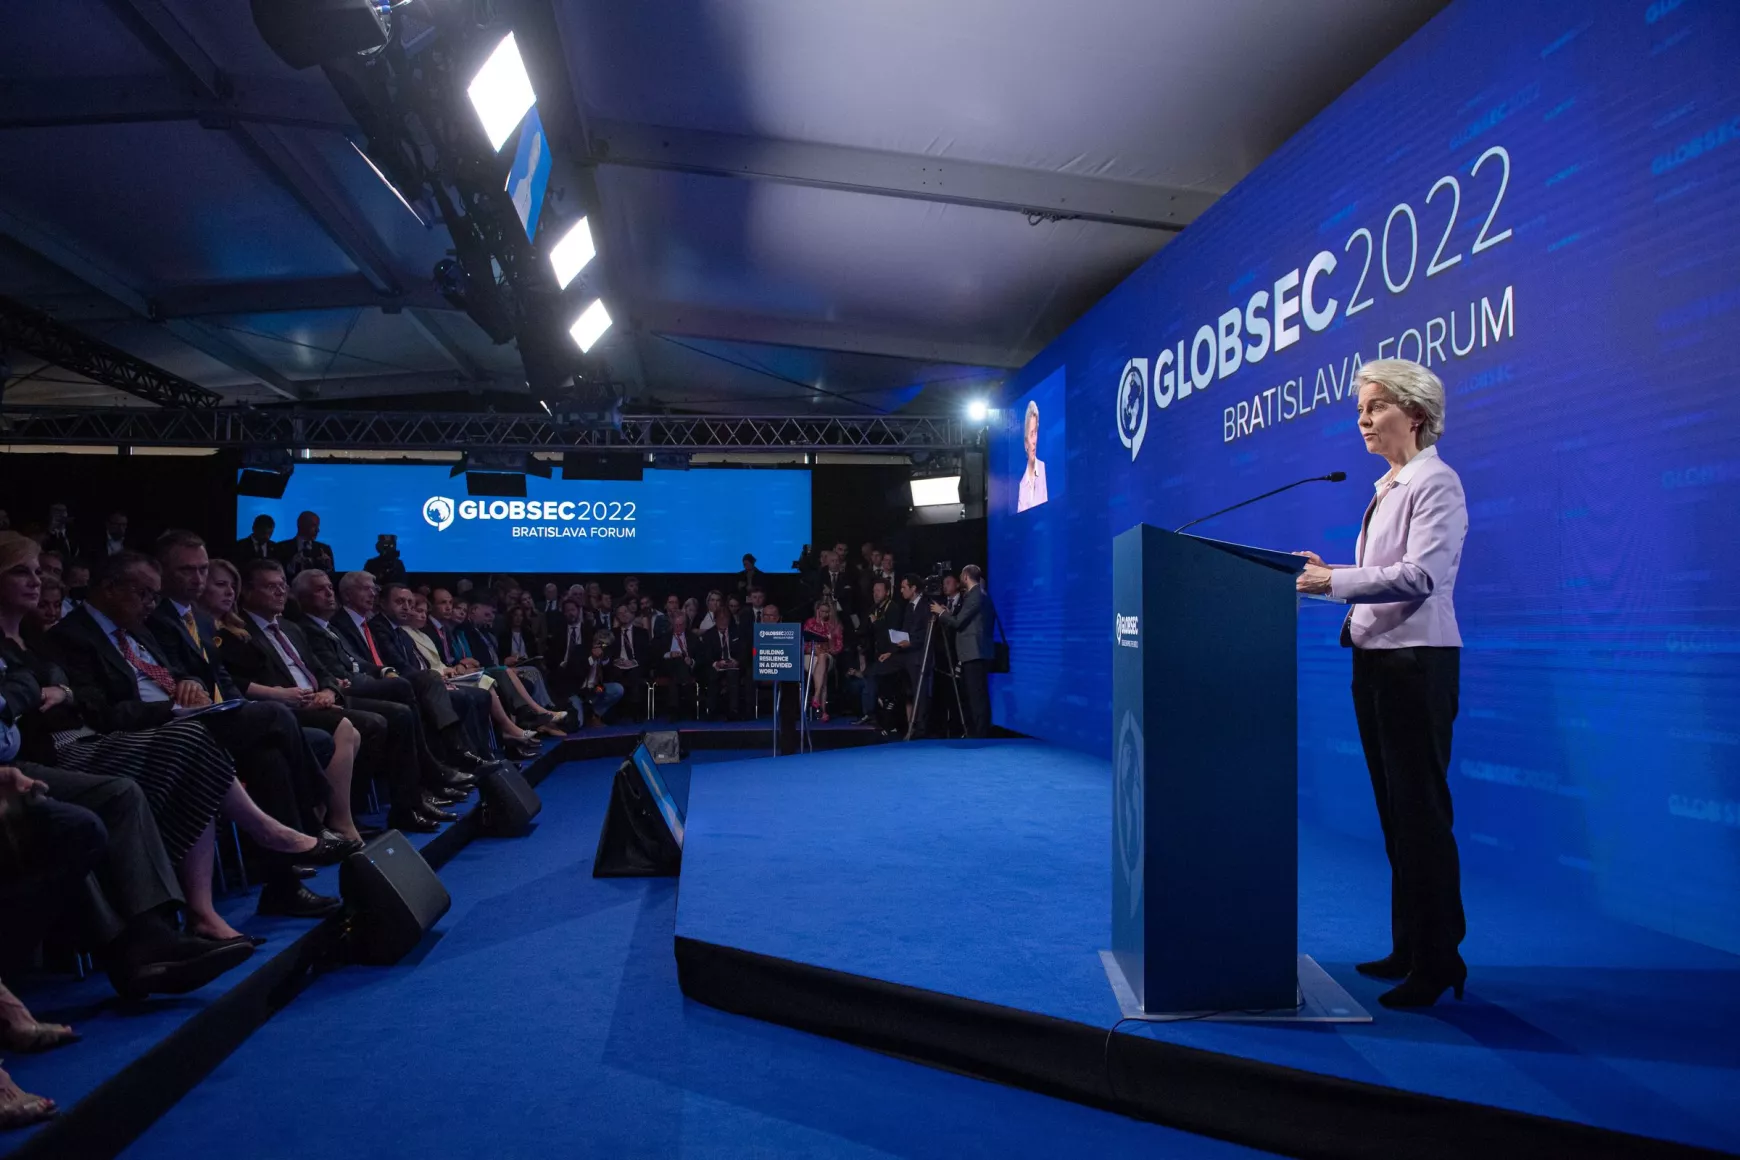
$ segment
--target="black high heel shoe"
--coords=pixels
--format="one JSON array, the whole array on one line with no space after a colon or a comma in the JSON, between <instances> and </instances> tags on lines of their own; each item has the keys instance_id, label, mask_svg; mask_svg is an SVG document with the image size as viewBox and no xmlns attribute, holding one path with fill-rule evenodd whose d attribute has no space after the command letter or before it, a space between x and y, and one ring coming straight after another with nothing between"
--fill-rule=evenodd
<instances>
[{"instance_id":1,"label":"black high heel shoe","mask_svg":"<svg viewBox=\"0 0 1740 1160\"><path fill-rule=\"evenodd\" d=\"M1419 970L1411 972L1401 984L1379 996L1379 1003L1389 1009L1423 1008L1433 1006L1446 990L1451 990L1459 1001L1463 999L1467 970L1464 964L1451 971Z\"/></svg>"},{"instance_id":2,"label":"black high heel shoe","mask_svg":"<svg viewBox=\"0 0 1740 1160\"><path fill-rule=\"evenodd\" d=\"M1384 958L1356 964L1356 971L1365 977L1387 980L1401 980L1407 977L1410 971L1408 958L1393 952Z\"/></svg>"}]
</instances>

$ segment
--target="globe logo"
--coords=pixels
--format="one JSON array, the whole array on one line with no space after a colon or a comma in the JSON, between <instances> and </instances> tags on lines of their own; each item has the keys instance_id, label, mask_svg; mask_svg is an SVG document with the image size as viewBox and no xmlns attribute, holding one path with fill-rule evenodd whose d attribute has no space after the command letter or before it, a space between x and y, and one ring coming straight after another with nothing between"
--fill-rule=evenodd
<instances>
[{"instance_id":1,"label":"globe logo","mask_svg":"<svg viewBox=\"0 0 1740 1160\"><path fill-rule=\"evenodd\" d=\"M1137 457L1145 437L1148 415L1148 370L1147 359L1129 359L1124 368L1119 380L1116 410L1120 443L1131 451L1132 462Z\"/></svg>"},{"instance_id":2,"label":"globe logo","mask_svg":"<svg viewBox=\"0 0 1740 1160\"><path fill-rule=\"evenodd\" d=\"M454 523L455 511L453 501L446 497L436 496L428 499L423 506L422 513L426 522L438 531L443 531Z\"/></svg>"},{"instance_id":3,"label":"globe logo","mask_svg":"<svg viewBox=\"0 0 1740 1160\"><path fill-rule=\"evenodd\" d=\"M1114 847L1119 866L1121 881L1126 884L1128 896L1128 917L1133 918L1140 913L1143 901L1145 852L1144 831L1144 790L1145 778L1143 734L1132 712L1126 711L1122 718L1116 751L1114 799Z\"/></svg>"}]
</instances>

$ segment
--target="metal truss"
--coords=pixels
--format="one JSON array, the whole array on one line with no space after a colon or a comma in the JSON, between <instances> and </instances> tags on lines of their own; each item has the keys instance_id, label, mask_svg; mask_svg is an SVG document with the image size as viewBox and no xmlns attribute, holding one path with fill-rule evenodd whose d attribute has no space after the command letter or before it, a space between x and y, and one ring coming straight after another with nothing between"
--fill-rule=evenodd
<instances>
[{"instance_id":1,"label":"metal truss","mask_svg":"<svg viewBox=\"0 0 1740 1160\"><path fill-rule=\"evenodd\" d=\"M0 411L0 443L33 444L433 451L501 449L558 451L577 448L688 452L748 449L845 452L957 451L982 441L982 430L955 418L914 416L710 416L625 415L616 426L563 422L543 415L390 411L326 411L219 408L176 409L16 407Z\"/></svg>"},{"instance_id":2,"label":"metal truss","mask_svg":"<svg viewBox=\"0 0 1740 1160\"><path fill-rule=\"evenodd\" d=\"M155 367L122 350L92 338L46 314L11 299L0 297L0 350L12 347L99 383L166 407L212 408L222 400L219 394Z\"/></svg>"}]
</instances>

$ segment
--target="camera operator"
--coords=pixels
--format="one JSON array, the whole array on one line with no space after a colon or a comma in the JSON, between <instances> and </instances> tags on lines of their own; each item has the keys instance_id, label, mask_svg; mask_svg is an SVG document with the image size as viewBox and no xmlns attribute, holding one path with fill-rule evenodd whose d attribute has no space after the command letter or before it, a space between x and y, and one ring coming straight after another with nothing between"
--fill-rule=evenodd
<instances>
[{"instance_id":1,"label":"camera operator","mask_svg":"<svg viewBox=\"0 0 1740 1160\"><path fill-rule=\"evenodd\" d=\"M398 552L396 534L382 534L377 536L377 555L366 562L364 570L374 575L383 589L391 582L403 582L407 572Z\"/></svg>"},{"instance_id":2,"label":"camera operator","mask_svg":"<svg viewBox=\"0 0 1740 1160\"><path fill-rule=\"evenodd\" d=\"M983 585L982 570L976 565L969 564L961 569L960 580L965 587L958 610L952 613L944 603L932 602L930 610L942 624L954 630L967 704L970 737L980 738L988 736L990 729L990 709L988 693L988 669L994 650L992 626L995 618L995 608Z\"/></svg>"}]
</instances>

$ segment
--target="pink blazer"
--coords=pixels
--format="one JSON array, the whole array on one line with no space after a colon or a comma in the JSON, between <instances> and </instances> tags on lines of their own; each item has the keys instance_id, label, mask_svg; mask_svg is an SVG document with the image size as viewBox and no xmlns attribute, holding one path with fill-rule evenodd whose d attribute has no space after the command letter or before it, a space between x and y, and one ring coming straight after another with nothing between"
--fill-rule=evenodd
<instances>
[{"instance_id":1,"label":"pink blazer","mask_svg":"<svg viewBox=\"0 0 1740 1160\"><path fill-rule=\"evenodd\" d=\"M1355 565L1335 567L1331 575L1331 595L1355 604L1349 625L1355 647L1377 649L1429 646L1461 647L1462 641L1454 612L1453 592L1468 527L1465 495L1458 475L1439 457L1435 446L1422 450L1388 482L1379 481L1357 545Z\"/></svg>"}]
</instances>

